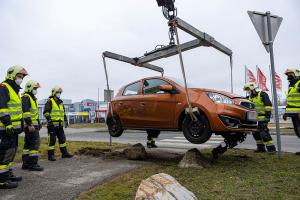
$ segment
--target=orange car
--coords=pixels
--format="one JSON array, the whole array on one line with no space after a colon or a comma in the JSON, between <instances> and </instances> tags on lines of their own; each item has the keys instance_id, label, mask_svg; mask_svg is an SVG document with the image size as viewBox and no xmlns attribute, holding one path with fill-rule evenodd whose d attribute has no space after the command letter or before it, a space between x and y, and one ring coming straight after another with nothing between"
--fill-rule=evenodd
<instances>
[{"instance_id":1,"label":"orange car","mask_svg":"<svg viewBox=\"0 0 300 200\"><path fill-rule=\"evenodd\" d=\"M192 143L199 144L204 143L211 137L212 133L220 135L236 132L254 131L257 126L257 115L254 104L242 97L226 92L200 88L195 88L188 85L188 89L191 103L193 108L198 108L196 115L198 120L191 120L191 117L185 113L185 109L188 107L183 83L179 80L169 77L148 77L129 84L121 88L111 102L111 108L113 111L113 119L109 111L107 117L107 123L110 135L114 137L120 137L125 129L134 129L158 132L164 130L183 131L185 138Z\"/></svg>"}]
</instances>

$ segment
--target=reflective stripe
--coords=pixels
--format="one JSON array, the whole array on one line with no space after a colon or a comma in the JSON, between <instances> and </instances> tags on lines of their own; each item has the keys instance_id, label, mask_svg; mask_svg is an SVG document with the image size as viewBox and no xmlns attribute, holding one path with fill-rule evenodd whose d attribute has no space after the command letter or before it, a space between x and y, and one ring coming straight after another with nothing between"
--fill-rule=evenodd
<instances>
[{"instance_id":1,"label":"reflective stripe","mask_svg":"<svg viewBox=\"0 0 300 200\"><path fill-rule=\"evenodd\" d=\"M30 150L29 152L29 156L35 156L40 152L37 150Z\"/></svg>"},{"instance_id":2,"label":"reflective stripe","mask_svg":"<svg viewBox=\"0 0 300 200\"><path fill-rule=\"evenodd\" d=\"M52 98L50 98L50 99L52 103L52 109L50 115L52 120L55 121L64 121L64 117L65 113L64 108L62 103L58 105L57 105L56 101Z\"/></svg>"},{"instance_id":3,"label":"reflective stripe","mask_svg":"<svg viewBox=\"0 0 300 200\"><path fill-rule=\"evenodd\" d=\"M0 165L0 173L3 173L9 171L9 166L7 165Z\"/></svg>"},{"instance_id":4,"label":"reflective stripe","mask_svg":"<svg viewBox=\"0 0 300 200\"><path fill-rule=\"evenodd\" d=\"M6 166L11 167L13 163L13 162L11 162Z\"/></svg>"},{"instance_id":5,"label":"reflective stripe","mask_svg":"<svg viewBox=\"0 0 300 200\"><path fill-rule=\"evenodd\" d=\"M8 104L8 108L15 107L21 107L23 105L21 104Z\"/></svg>"},{"instance_id":6,"label":"reflective stripe","mask_svg":"<svg viewBox=\"0 0 300 200\"><path fill-rule=\"evenodd\" d=\"M23 154L29 154L29 149L23 149Z\"/></svg>"},{"instance_id":7,"label":"reflective stripe","mask_svg":"<svg viewBox=\"0 0 300 200\"><path fill-rule=\"evenodd\" d=\"M256 140L256 144L264 144L262 140Z\"/></svg>"},{"instance_id":8,"label":"reflective stripe","mask_svg":"<svg viewBox=\"0 0 300 200\"><path fill-rule=\"evenodd\" d=\"M267 142L264 142L265 145L273 145L273 140L271 140Z\"/></svg>"},{"instance_id":9,"label":"reflective stripe","mask_svg":"<svg viewBox=\"0 0 300 200\"><path fill-rule=\"evenodd\" d=\"M7 112L2 112L4 113L0 113L0 117L6 116L10 114Z\"/></svg>"},{"instance_id":10,"label":"reflective stripe","mask_svg":"<svg viewBox=\"0 0 300 200\"><path fill-rule=\"evenodd\" d=\"M48 146L48 150L54 150L55 148L55 146Z\"/></svg>"},{"instance_id":11,"label":"reflective stripe","mask_svg":"<svg viewBox=\"0 0 300 200\"><path fill-rule=\"evenodd\" d=\"M13 125L13 128L16 129L21 129L21 121L20 124L16 125ZM1 132L2 131L7 129L4 127L0 127Z\"/></svg>"},{"instance_id":12,"label":"reflective stripe","mask_svg":"<svg viewBox=\"0 0 300 200\"><path fill-rule=\"evenodd\" d=\"M66 143L61 144L59 146L60 148L65 147L66 147Z\"/></svg>"}]
</instances>

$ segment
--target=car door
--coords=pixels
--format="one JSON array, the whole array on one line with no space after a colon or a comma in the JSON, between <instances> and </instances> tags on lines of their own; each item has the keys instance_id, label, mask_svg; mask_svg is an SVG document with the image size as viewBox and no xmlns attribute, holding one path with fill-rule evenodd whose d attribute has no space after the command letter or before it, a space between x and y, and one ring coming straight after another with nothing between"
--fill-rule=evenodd
<instances>
[{"instance_id":1,"label":"car door","mask_svg":"<svg viewBox=\"0 0 300 200\"><path fill-rule=\"evenodd\" d=\"M143 80L142 94L139 101L139 114L140 118L141 126L148 128L172 128L174 119L175 109L176 98L176 94L171 94L168 92L160 91L159 86L164 85L171 85L164 80L157 78L153 78L151 79L147 79Z\"/></svg>"},{"instance_id":2,"label":"car door","mask_svg":"<svg viewBox=\"0 0 300 200\"><path fill-rule=\"evenodd\" d=\"M137 123L138 125L139 116L137 115L137 111L139 108L139 104L138 104L140 96L141 96L139 92L140 88L140 85L141 81L137 82L133 83L126 86L122 92L122 96L118 97L116 104L118 112L118 114L122 122L124 127L135 127Z\"/></svg>"}]
</instances>

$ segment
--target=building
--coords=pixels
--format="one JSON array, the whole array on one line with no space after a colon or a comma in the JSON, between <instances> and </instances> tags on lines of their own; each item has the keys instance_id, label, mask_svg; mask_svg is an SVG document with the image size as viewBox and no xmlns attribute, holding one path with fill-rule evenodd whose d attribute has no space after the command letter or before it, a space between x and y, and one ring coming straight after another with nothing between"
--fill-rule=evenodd
<instances>
[{"instance_id":1,"label":"building","mask_svg":"<svg viewBox=\"0 0 300 200\"><path fill-rule=\"evenodd\" d=\"M72 103L72 99L62 99L64 103L67 117L70 124L77 123L92 123L105 122L105 117L107 110L107 103L103 102L99 102L89 99L85 99L80 102L78 102ZM40 119L43 124L44 122L45 124L46 120L44 116L43 117L44 107L48 99L44 99L39 101L39 113Z\"/></svg>"}]
</instances>

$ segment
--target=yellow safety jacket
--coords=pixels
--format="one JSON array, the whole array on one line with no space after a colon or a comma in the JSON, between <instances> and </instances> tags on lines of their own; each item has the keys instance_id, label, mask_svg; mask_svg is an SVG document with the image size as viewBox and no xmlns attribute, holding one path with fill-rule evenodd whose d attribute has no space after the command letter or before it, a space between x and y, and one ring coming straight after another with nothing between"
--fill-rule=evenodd
<instances>
[{"instance_id":1,"label":"yellow safety jacket","mask_svg":"<svg viewBox=\"0 0 300 200\"><path fill-rule=\"evenodd\" d=\"M62 103L58 105L57 105L56 101L52 98L50 98L52 105L52 109L50 114L51 120L52 118L53 123L55 126L59 126L59 125L63 126L64 122L64 117L65 113L63 103Z\"/></svg>"},{"instance_id":2,"label":"yellow safety jacket","mask_svg":"<svg viewBox=\"0 0 300 200\"><path fill-rule=\"evenodd\" d=\"M289 90L287 97L287 103L286 112L289 113L299 113L300 111L300 93L298 92L299 88L300 80L293 86L295 87L290 87Z\"/></svg>"},{"instance_id":3,"label":"yellow safety jacket","mask_svg":"<svg viewBox=\"0 0 300 200\"><path fill-rule=\"evenodd\" d=\"M38 104L38 101L33 99L29 94L26 93L22 96L27 97L30 99L30 112L24 112L23 115L24 118L31 118L32 124L32 125L37 126L39 125L38 120L39 122Z\"/></svg>"},{"instance_id":4,"label":"yellow safety jacket","mask_svg":"<svg viewBox=\"0 0 300 200\"><path fill-rule=\"evenodd\" d=\"M7 83L3 82L2 84L6 86L9 92L9 95L10 99L7 105L9 107L0 109L0 117L8 115L10 116L12 124L14 129L21 129L21 126L23 117L22 106L22 102L20 97L11 86ZM0 120L0 130L5 130L5 126Z\"/></svg>"},{"instance_id":5,"label":"yellow safety jacket","mask_svg":"<svg viewBox=\"0 0 300 200\"><path fill-rule=\"evenodd\" d=\"M258 115L258 119L259 121L263 121L266 117L266 115L265 117L266 111L271 111L272 109L272 107L270 106L265 106L263 101L262 100L261 95L261 91L259 91L257 96L253 98L252 99L250 95L248 98L253 104L254 104Z\"/></svg>"}]
</instances>

